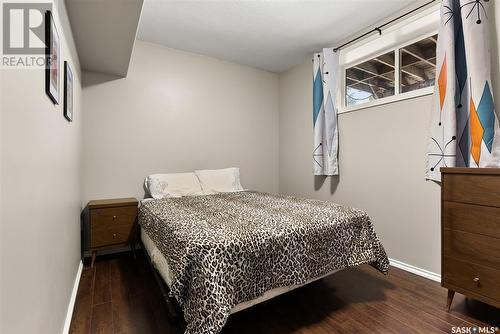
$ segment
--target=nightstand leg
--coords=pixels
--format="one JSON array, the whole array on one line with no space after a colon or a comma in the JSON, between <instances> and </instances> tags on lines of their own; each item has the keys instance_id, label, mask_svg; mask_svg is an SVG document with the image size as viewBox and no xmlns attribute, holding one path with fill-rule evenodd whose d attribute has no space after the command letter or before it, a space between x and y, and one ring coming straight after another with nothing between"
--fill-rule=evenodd
<instances>
[{"instance_id":1,"label":"nightstand leg","mask_svg":"<svg viewBox=\"0 0 500 334\"><path fill-rule=\"evenodd\" d=\"M448 290L447 303L447 311L449 311L451 307L452 302L455 294L455 291L451 290Z\"/></svg>"},{"instance_id":2,"label":"nightstand leg","mask_svg":"<svg viewBox=\"0 0 500 334\"><path fill-rule=\"evenodd\" d=\"M96 252L94 251L92 252L91 263L91 269L94 265L94 264L96 256Z\"/></svg>"}]
</instances>

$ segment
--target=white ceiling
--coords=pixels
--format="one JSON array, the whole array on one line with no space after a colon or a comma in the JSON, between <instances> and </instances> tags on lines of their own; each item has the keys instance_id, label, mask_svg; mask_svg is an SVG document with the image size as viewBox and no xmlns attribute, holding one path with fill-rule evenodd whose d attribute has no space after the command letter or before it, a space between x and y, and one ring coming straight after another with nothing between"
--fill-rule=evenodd
<instances>
[{"instance_id":1,"label":"white ceiling","mask_svg":"<svg viewBox=\"0 0 500 334\"><path fill-rule=\"evenodd\" d=\"M420 2L415 0L250 0L243 1L229 0L145 0L139 27L138 38L147 41L173 48L207 55L275 72L281 72L303 61L311 52L334 44L357 32L370 26L412 4Z\"/></svg>"}]
</instances>

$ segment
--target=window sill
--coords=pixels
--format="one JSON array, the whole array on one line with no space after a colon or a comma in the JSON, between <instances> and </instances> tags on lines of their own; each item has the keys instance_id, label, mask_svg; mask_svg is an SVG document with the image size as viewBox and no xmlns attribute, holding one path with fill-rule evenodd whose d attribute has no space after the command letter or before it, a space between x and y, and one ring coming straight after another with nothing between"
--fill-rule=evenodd
<instances>
[{"instance_id":1,"label":"window sill","mask_svg":"<svg viewBox=\"0 0 500 334\"><path fill-rule=\"evenodd\" d=\"M433 94L434 90L434 86L431 86L417 90L388 97L376 100L362 104L348 107L344 107L339 110L338 114L348 113L354 111L356 111L369 108L397 102L414 98Z\"/></svg>"}]
</instances>

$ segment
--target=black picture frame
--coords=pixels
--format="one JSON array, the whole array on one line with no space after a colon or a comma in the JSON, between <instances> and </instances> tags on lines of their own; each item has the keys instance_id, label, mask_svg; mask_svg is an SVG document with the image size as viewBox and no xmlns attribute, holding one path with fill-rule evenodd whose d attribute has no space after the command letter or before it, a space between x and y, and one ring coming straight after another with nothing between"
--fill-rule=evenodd
<instances>
[{"instance_id":1,"label":"black picture frame","mask_svg":"<svg viewBox=\"0 0 500 334\"><path fill-rule=\"evenodd\" d=\"M74 103L73 74L70 66L67 60L64 63L64 102L63 104L64 116L69 122L73 122L73 115L74 111L73 107Z\"/></svg>"},{"instance_id":2,"label":"black picture frame","mask_svg":"<svg viewBox=\"0 0 500 334\"><path fill-rule=\"evenodd\" d=\"M45 54L46 61L45 66L45 88L47 94L54 104L59 104L60 92L60 41L56 26L52 16L51 11L46 11L45 16L45 45L46 43Z\"/></svg>"}]
</instances>

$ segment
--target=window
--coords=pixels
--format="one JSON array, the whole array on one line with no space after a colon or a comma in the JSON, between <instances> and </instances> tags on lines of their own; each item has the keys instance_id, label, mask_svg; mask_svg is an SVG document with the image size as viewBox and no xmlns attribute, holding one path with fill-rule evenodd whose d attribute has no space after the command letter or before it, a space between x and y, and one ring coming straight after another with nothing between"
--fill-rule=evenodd
<instances>
[{"instance_id":1,"label":"window","mask_svg":"<svg viewBox=\"0 0 500 334\"><path fill-rule=\"evenodd\" d=\"M350 106L362 104L378 99L394 95L395 93L395 52L393 51L388 53L347 69L346 72L346 106Z\"/></svg>"},{"instance_id":2,"label":"window","mask_svg":"<svg viewBox=\"0 0 500 334\"><path fill-rule=\"evenodd\" d=\"M437 34L403 46L398 47L394 50L375 57L358 64L348 66L345 71L345 106L353 108L367 104L377 104L396 100L405 97L422 95L430 91L421 89L433 86L435 79Z\"/></svg>"},{"instance_id":3,"label":"window","mask_svg":"<svg viewBox=\"0 0 500 334\"><path fill-rule=\"evenodd\" d=\"M404 93L432 86L434 86L436 66L436 50L437 36L433 36L404 47L399 50L400 64L400 92Z\"/></svg>"}]
</instances>

